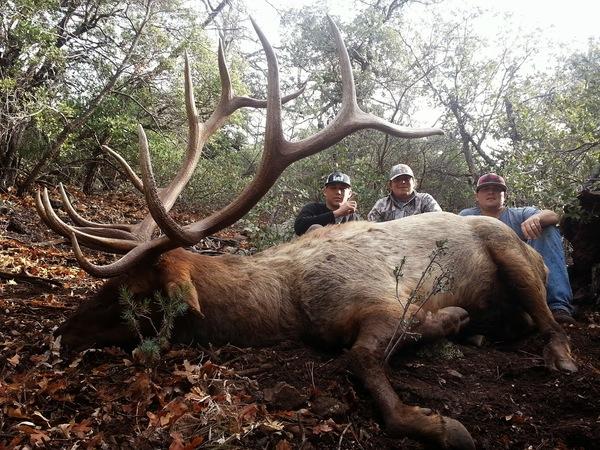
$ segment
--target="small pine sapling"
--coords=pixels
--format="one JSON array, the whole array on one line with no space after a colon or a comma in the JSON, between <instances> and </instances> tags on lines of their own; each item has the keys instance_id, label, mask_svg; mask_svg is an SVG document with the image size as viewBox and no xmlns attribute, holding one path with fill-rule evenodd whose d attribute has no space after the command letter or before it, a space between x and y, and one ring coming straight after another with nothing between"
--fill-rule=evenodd
<instances>
[{"instance_id":1,"label":"small pine sapling","mask_svg":"<svg viewBox=\"0 0 600 450\"><path fill-rule=\"evenodd\" d=\"M132 353L135 360L145 365L154 365L159 361L161 353L169 348L173 329L176 318L183 315L189 307L185 301L187 288L180 288L173 292L171 296L165 296L159 292L154 293L153 299L144 298L138 301L126 287L121 287L119 300L123 308L122 317L131 327L135 332L139 340L139 344ZM162 320L159 327L152 318L152 305L157 305L162 315ZM153 335L145 336L142 331L141 320L149 323L153 331Z\"/></svg>"}]
</instances>

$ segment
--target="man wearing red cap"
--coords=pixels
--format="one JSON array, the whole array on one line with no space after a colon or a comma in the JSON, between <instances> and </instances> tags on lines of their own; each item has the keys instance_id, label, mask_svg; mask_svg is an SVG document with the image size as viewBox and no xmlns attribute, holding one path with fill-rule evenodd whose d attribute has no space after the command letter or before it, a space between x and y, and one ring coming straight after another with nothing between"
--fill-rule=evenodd
<instances>
[{"instance_id":1,"label":"man wearing red cap","mask_svg":"<svg viewBox=\"0 0 600 450\"><path fill-rule=\"evenodd\" d=\"M507 188L504 178L494 173L487 173L478 179L475 195L477 206L463 210L458 214L462 216L473 215L483 215L497 218L514 230L522 240L526 241L541 254L549 271L547 286L547 303L557 321L564 323L573 323L571 302L572 298L572 293L567 271L561 236L556 226L559 221L559 216L552 210L542 210L532 207L513 208L504 206Z\"/></svg>"}]
</instances>

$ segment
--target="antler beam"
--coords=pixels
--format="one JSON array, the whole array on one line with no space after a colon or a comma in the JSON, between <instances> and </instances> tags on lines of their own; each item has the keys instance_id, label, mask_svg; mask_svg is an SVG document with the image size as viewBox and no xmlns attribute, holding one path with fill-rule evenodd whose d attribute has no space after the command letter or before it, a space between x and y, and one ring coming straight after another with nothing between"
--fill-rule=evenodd
<instances>
[{"instance_id":1,"label":"antler beam","mask_svg":"<svg viewBox=\"0 0 600 450\"><path fill-rule=\"evenodd\" d=\"M195 244L205 237L233 224L247 213L270 189L284 170L293 162L321 151L335 144L356 131L370 128L401 138L416 138L444 134L441 130L433 128L407 128L389 122L361 110L358 105L350 60L339 30L333 21L328 17L330 28L334 38L339 59L342 85L342 104L337 116L326 128L307 138L297 142L290 142L283 137L281 110L282 104L300 95L305 87L281 99L277 58L270 44L256 23L251 19L266 56L268 68L267 100L233 96L231 83L221 44L219 46L218 57L222 91L220 99L213 113L203 124L199 122L194 100L189 61L185 56L185 93L189 132L187 151L180 169L169 185L159 191L154 178L147 139L143 128L139 126L138 131L142 177L141 183L125 161L120 161L137 188L142 187L150 213L143 221L126 232L140 239L108 237L98 232L98 225L83 219L67 206L75 223L89 225L84 228L70 227L60 220L51 208L46 191L38 207L43 220L56 231L72 240L77 259L84 269L95 276L110 277L123 273L147 256L156 255L177 247ZM252 181L229 205L194 223L184 226L179 225L167 214L192 175L201 154L202 147L236 109L247 107L267 108L264 149L260 165ZM78 243L96 248L103 247L119 253L129 249L121 259L107 266L95 266L85 259ZM165 235L151 240L156 224Z\"/></svg>"}]
</instances>

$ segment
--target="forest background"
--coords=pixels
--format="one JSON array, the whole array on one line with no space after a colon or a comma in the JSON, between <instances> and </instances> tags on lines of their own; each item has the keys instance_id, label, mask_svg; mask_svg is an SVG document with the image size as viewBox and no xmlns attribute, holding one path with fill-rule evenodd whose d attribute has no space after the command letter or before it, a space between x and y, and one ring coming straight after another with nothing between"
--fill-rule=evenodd
<instances>
[{"instance_id":1,"label":"forest background","mask_svg":"<svg viewBox=\"0 0 600 450\"><path fill-rule=\"evenodd\" d=\"M509 202L514 205L532 204L561 211L600 164L600 37L591 37L584 48L573 48L548 39L548 33L520 29L510 16L496 17L497 29L486 28L491 11L443 0L350 1L346 13L338 15L323 2L297 8L271 8L270 13L254 17L267 30L279 21L276 50L280 62L284 95L307 83L306 93L284 107L285 133L289 139L299 140L330 123L339 108L340 83L333 43L324 21L329 12L342 31L353 66L360 107L404 126L434 126L444 129L444 136L417 140L396 139L370 130L354 134L331 149L291 165L268 195L245 217L243 224L261 248L290 237L290 222L304 203L318 199L324 176L336 168L351 175L363 217L385 191L388 167L399 162L410 164L419 180L419 191L431 193L445 210L455 212L473 204L473 183L482 172L495 171L507 176L510 186ZM136 126L142 124L148 135L157 180L164 185L176 171L185 150L187 131L183 93L183 52L189 52L200 118L208 117L218 98L220 88L216 58L217 39L222 39L237 95L266 96L266 63L250 25L246 3L240 0L189 2L168 0L6 0L0 7L0 189L23 195L39 184L54 186L60 181L87 193L130 189L120 166L100 148L109 144L135 168L138 160ZM228 203L250 180L261 157L265 111L239 110L205 148L196 173L179 201L179 206L208 213Z\"/></svg>"}]
</instances>

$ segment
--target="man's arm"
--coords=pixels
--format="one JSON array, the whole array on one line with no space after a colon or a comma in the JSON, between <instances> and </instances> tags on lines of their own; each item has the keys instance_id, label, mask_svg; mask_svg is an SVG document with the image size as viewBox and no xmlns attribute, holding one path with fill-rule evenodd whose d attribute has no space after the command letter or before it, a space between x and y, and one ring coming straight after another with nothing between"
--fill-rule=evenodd
<instances>
[{"instance_id":1,"label":"man's arm","mask_svg":"<svg viewBox=\"0 0 600 450\"><path fill-rule=\"evenodd\" d=\"M382 199L378 200L370 211L367 216L367 220L373 222L382 222L383 220L383 213L384 201L383 203Z\"/></svg>"},{"instance_id":2,"label":"man's arm","mask_svg":"<svg viewBox=\"0 0 600 450\"><path fill-rule=\"evenodd\" d=\"M526 239L536 239L540 237L544 228L558 224L560 218L558 214L551 210L542 210L527 218L526 220L521 223L521 229Z\"/></svg>"},{"instance_id":3,"label":"man's arm","mask_svg":"<svg viewBox=\"0 0 600 450\"><path fill-rule=\"evenodd\" d=\"M296 235L301 235L305 233L311 225L318 224L324 226L335 223L335 217L332 211L324 211L315 203L306 205L302 208L295 221L294 228Z\"/></svg>"}]
</instances>

